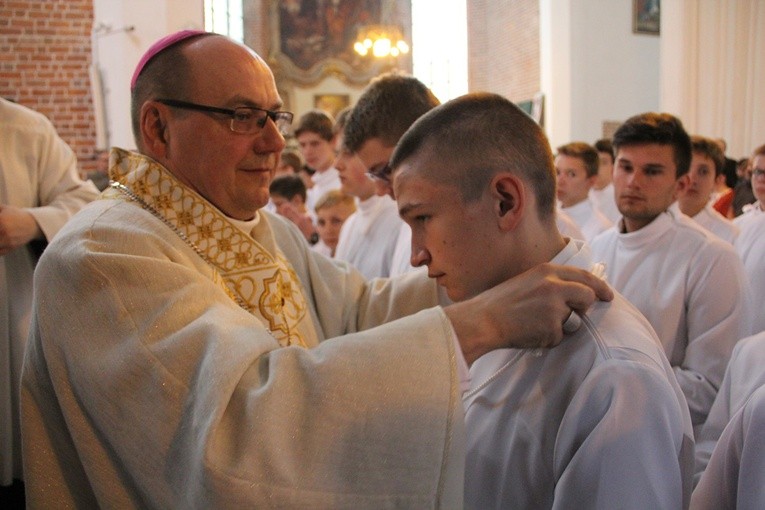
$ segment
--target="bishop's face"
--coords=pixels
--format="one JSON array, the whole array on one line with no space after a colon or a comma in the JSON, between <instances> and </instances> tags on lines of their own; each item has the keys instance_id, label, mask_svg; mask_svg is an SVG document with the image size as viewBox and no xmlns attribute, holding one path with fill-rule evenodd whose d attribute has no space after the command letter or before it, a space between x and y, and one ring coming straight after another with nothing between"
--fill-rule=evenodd
<instances>
[{"instance_id":1,"label":"bishop's face","mask_svg":"<svg viewBox=\"0 0 765 510\"><path fill-rule=\"evenodd\" d=\"M167 146L163 164L181 181L199 193L228 216L242 220L252 219L257 210L267 204L269 197L269 186L285 142L273 121L269 120L255 133L242 134L231 131L231 117L208 112L185 110L158 105L166 113L168 120L165 133ZM278 109L282 104L271 73L265 62L247 48L222 37L213 36L196 39L183 52L191 61L191 77L188 91L189 97L171 98L200 104L229 109L244 106L252 106L272 110Z\"/></svg>"}]
</instances>

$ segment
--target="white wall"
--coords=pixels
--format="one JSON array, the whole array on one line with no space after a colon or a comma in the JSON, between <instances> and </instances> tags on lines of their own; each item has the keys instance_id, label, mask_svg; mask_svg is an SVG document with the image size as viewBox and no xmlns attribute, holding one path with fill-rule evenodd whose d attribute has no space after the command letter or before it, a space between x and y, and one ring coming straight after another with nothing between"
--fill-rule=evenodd
<instances>
[{"instance_id":1,"label":"white wall","mask_svg":"<svg viewBox=\"0 0 765 510\"><path fill-rule=\"evenodd\" d=\"M102 76L108 145L129 148L135 147L130 124L130 93L129 86L133 71L141 56L153 42L165 35L178 30L191 28L203 29L203 0L94 0L94 28L102 23L111 27L112 33L103 33L94 35L94 63L98 64ZM132 31L126 32L120 29L131 26L135 27Z\"/></svg>"},{"instance_id":2,"label":"white wall","mask_svg":"<svg viewBox=\"0 0 765 510\"><path fill-rule=\"evenodd\" d=\"M632 33L632 0L540 0L541 73L542 89L545 94L545 127L553 147L575 140L593 142L602 136L602 122L607 121L622 121L635 114L659 109L660 37Z\"/></svg>"}]
</instances>

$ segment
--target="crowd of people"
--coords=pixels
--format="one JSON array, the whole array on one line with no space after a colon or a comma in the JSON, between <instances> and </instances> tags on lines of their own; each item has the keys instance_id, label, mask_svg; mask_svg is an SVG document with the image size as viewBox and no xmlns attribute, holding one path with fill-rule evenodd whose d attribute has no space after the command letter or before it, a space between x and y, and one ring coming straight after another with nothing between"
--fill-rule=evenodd
<instances>
[{"instance_id":1,"label":"crowd of people","mask_svg":"<svg viewBox=\"0 0 765 510\"><path fill-rule=\"evenodd\" d=\"M77 175L75 157L42 116L2 100L3 116L1 170L9 186L0 189L0 268L6 287L6 358L0 434L2 486L23 478L28 508L72 507L235 508L764 508L765 499L765 315L758 304L765 299L765 144L739 165L726 159L723 141L687 133L680 119L667 113L640 113L626 120L609 139L570 142L552 151L542 128L508 99L492 93L471 93L443 104L415 77L392 72L373 79L355 104L336 116L315 109L296 118L283 108L272 73L261 56L223 36L189 29L161 38L142 57L131 80L132 124L137 150L112 149L103 193ZM38 261L31 248L35 240L49 241ZM294 133L295 147L287 148L286 135Z\"/></svg>"}]
</instances>

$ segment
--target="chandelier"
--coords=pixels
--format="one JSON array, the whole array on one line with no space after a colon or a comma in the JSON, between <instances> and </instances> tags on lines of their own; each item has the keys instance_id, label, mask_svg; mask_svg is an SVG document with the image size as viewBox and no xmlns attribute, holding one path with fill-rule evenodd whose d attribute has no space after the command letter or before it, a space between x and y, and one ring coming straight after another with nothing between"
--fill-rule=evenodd
<instances>
[{"instance_id":1,"label":"chandelier","mask_svg":"<svg viewBox=\"0 0 765 510\"><path fill-rule=\"evenodd\" d=\"M370 25L359 28L357 39L353 49L361 56L367 56L370 52L376 58L395 57L409 52L409 46L404 39L400 29L394 25Z\"/></svg>"}]
</instances>

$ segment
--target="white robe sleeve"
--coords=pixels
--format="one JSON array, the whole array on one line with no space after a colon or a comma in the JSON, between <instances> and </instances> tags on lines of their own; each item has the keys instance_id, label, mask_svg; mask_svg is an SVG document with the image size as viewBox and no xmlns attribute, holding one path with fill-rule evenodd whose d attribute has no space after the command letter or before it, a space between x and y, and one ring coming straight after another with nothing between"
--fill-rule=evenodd
<instances>
[{"instance_id":1,"label":"white robe sleeve","mask_svg":"<svg viewBox=\"0 0 765 510\"><path fill-rule=\"evenodd\" d=\"M48 120L42 118L35 128L37 135L33 137L24 134L24 162L32 180L37 182L35 206L26 208L34 217L46 239L50 240L61 228L67 220L89 202L98 197L98 191L91 181L84 180L79 176L76 157L73 151L58 135Z\"/></svg>"},{"instance_id":2,"label":"white robe sleeve","mask_svg":"<svg viewBox=\"0 0 765 510\"><path fill-rule=\"evenodd\" d=\"M642 363L622 360L610 360L595 368L579 388L560 425L555 452L554 476L556 480L553 508L562 509L577 508L600 509L626 508L645 509L674 509L687 507L691 489L693 442L682 430L683 418L664 375ZM616 370L620 375L620 385L611 384L611 375Z\"/></svg>"},{"instance_id":3,"label":"white robe sleeve","mask_svg":"<svg viewBox=\"0 0 765 510\"><path fill-rule=\"evenodd\" d=\"M716 240L717 249L709 252L709 256L690 265L692 272L689 276L686 306L686 319L683 327L687 328L688 343L685 349L685 355L679 366L674 366L675 374L688 403L693 424L697 427L704 423L723 379L729 358L737 341L748 334L748 306L746 300L749 290L744 276L741 261L724 241ZM671 353L667 355L672 359Z\"/></svg>"},{"instance_id":4,"label":"white robe sleeve","mask_svg":"<svg viewBox=\"0 0 765 510\"><path fill-rule=\"evenodd\" d=\"M701 479L692 496L691 508L695 510L724 510L728 509L749 510L759 510L765 508L765 386L761 386L731 420L724 430Z\"/></svg>"}]
</instances>

